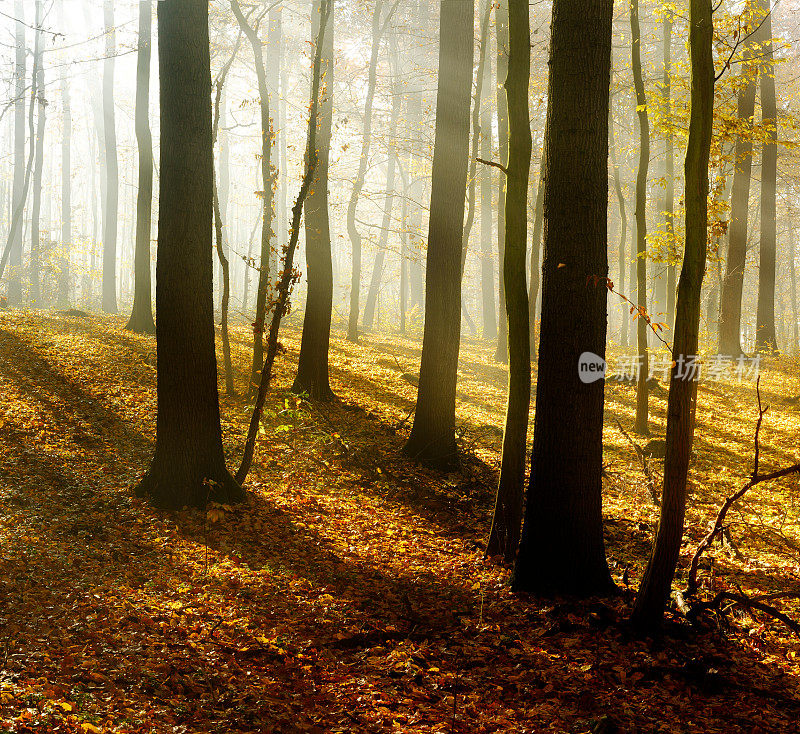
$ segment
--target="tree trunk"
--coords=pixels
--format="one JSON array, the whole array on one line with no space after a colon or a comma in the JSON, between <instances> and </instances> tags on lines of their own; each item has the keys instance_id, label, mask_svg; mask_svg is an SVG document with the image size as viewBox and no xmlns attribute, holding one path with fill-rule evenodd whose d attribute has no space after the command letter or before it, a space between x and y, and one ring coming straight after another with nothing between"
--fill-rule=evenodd
<instances>
[{"instance_id":1,"label":"tree trunk","mask_svg":"<svg viewBox=\"0 0 800 734\"><path fill-rule=\"evenodd\" d=\"M504 273L506 284L506 307L508 323L510 370L507 412L503 442L501 468L494 516L487 549L487 555L502 554L506 561L513 561L519 541L523 507L527 436L531 383L530 336L526 271L528 188L532 144L528 100L530 69L530 26L528 0L509 0L509 67L505 85L509 115L509 149L507 161L507 190L505 220L506 227Z\"/></svg>"},{"instance_id":2,"label":"tree trunk","mask_svg":"<svg viewBox=\"0 0 800 734\"><path fill-rule=\"evenodd\" d=\"M529 325L531 354L535 354L535 347L537 306L541 277L541 267L540 260L541 240L543 221L543 199L544 187L543 182L544 160L544 154L541 159L534 209L534 222L530 255L530 278L528 294Z\"/></svg>"},{"instance_id":3,"label":"tree trunk","mask_svg":"<svg viewBox=\"0 0 800 734\"><path fill-rule=\"evenodd\" d=\"M532 460L523 531L513 581L514 590L536 593L590 595L614 590L604 550L601 499L603 404L603 380L584 384L579 378L579 357L589 351L601 358L605 356L606 314L608 162L608 116L613 0L554 0L552 14L544 186L544 244L541 321Z\"/></svg>"},{"instance_id":4,"label":"tree trunk","mask_svg":"<svg viewBox=\"0 0 800 734\"><path fill-rule=\"evenodd\" d=\"M238 0L231 0L231 8L242 31L248 39L253 53L259 93L261 132L262 145L261 149L262 209L262 226L258 284L256 296L256 311L253 326L254 339L249 394L254 394L260 380L260 372L264 359L263 335L267 313L267 303L270 287L270 269L273 205L272 207L273 181L271 161L272 139L269 92L262 46L258 33L258 24L251 26L243 14Z\"/></svg>"},{"instance_id":5,"label":"tree trunk","mask_svg":"<svg viewBox=\"0 0 800 734\"><path fill-rule=\"evenodd\" d=\"M115 42L114 9L113 0L104 0L104 19L106 39L106 57L104 62L103 83L103 116L104 124L106 172L106 198L104 210L103 239L102 309L107 313L117 314L116 280L117 238L119 181L114 99L114 78L116 47Z\"/></svg>"},{"instance_id":6,"label":"tree trunk","mask_svg":"<svg viewBox=\"0 0 800 734\"><path fill-rule=\"evenodd\" d=\"M44 160L44 146L47 104L45 94L45 79L43 65L43 53L41 37L41 24L43 20L43 7L42 0L37 0L36 8L35 54L38 58L33 62L37 68L38 120L36 136L32 194L31 223L30 285L29 302L33 307L41 306L41 294L40 271L41 267L40 221L42 197L42 183Z\"/></svg>"},{"instance_id":7,"label":"tree trunk","mask_svg":"<svg viewBox=\"0 0 800 734\"><path fill-rule=\"evenodd\" d=\"M243 491L226 470L221 436L213 314L212 249L213 165L210 58L208 28L208 5L191 0L166 0L158 3L159 68L160 89L160 190L156 289L158 402L156 447L153 461L137 492L161 507L205 506L208 501L231 502L244 499Z\"/></svg>"},{"instance_id":8,"label":"tree trunk","mask_svg":"<svg viewBox=\"0 0 800 734\"><path fill-rule=\"evenodd\" d=\"M719 353L735 357L742 353L741 338L741 319L742 297L747 250L749 205L753 144L749 130L735 140L735 160L731 199L730 223L728 233L728 250L723 284L720 301L719 342ZM758 63L753 60L754 46L758 39L758 32L744 40L744 62L742 66L743 83L740 87L738 99L738 114L741 125L752 126L757 83Z\"/></svg>"},{"instance_id":9,"label":"tree trunk","mask_svg":"<svg viewBox=\"0 0 800 734\"><path fill-rule=\"evenodd\" d=\"M151 0L139 0L139 35L138 42L135 123L139 162L134 263L134 298L132 312L126 328L136 333L155 334L155 325L152 312L151 295L150 245L152 212L153 164L152 138L149 121L150 66L151 60L151 29L152 11Z\"/></svg>"},{"instance_id":10,"label":"tree trunk","mask_svg":"<svg viewBox=\"0 0 800 734\"><path fill-rule=\"evenodd\" d=\"M496 12L497 78L497 105L498 143L500 160L508 160L508 115L507 102L503 86L508 70L508 0L499 0ZM506 175L498 174L498 258L499 266L498 283L500 316L498 324L497 344L494 357L496 361L504 364L508 362L508 335L505 315L506 305L504 272L505 230Z\"/></svg>"},{"instance_id":11,"label":"tree trunk","mask_svg":"<svg viewBox=\"0 0 800 734\"><path fill-rule=\"evenodd\" d=\"M614 179L614 185L619 207L620 229L618 256L619 281L616 286L619 293L626 294L626 281L627 257L626 249L627 221L625 199L620 178L615 142L613 116L610 103L609 105L609 149ZM628 338L628 325L630 317L627 304L623 301L621 311L621 323L620 346L627 346Z\"/></svg>"},{"instance_id":12,"label":"tree trunk","mask_svg":"<svg viewBox=\"0 0 800 734\"><path fill-rule=\"evenodd\" d=\"M318 163L315 172L315 182L305 201L305 226L307 277L306 304L297 373L292 388L294 393L304 393L317 400L329 400L334 397L329 380L329 350L333 295L332 253L328 197L329 183L328 179L333 110L334 40L334 2L330 0L327 26L324 33L321 60L321 73L325 84L319 104L319 126L317 136ZM322 0L316 0L311 33L316 38L319 34L319 25L322 9Z\"/></svg>"},{"instance_id":13,"label":"tree trunk","mask_svg":"<svg viewBox=\"0 0 800 734\"><path fill-rule=\"evenodd\" d=\"M62 117L61 172L61 253L57 303L60 308L65 308L69 305L71 277L70 261L72 246L71 160L71 140L72 134L71 105L68 72L63 71L61 79ZM59 21L63 28L64 22L64 0L59 3Z\"/></svg>"},{"instance_id":14,"label":"tree trunk","mask_svg":"<svg viewBox=\"0 0 800 734\"><path fill-rule=\"evenodd\" d=\"M761 0L760 7L765 19L759 31L762 41L760 52L760 78L762 121L765 133L762 155L760 201L761 216L760 248L756 331L756 349L760 352L774 352L778 350L775 321L776 254L776 188L777 166L777 116L770 0Z\"/></svg>"},{"instance_id":15,"label":"tree trunk","mask_svg":"<svg viewBox=\"0 0 800 734\"><path fill-rule=\"evenodd\" d=\"M22 300L22 289L21 282L23 239L21 225L14 230L14 214L18 208L24 211L24 185L26 165L25 149L26 127L26 108L25 99L26 77L26 27L23 0L15 0L14 12L17 19L15 26L15 76L14 157L12 208L9 239L10 246L9 261L8 306L18 306Z\"/></svg>"},{"instance_id":16,"label":"tree trunk","mask_svg":"<svg viewBox=\"0 0 800 734\"><path fill-rule=\"evenodd\" d=\"M469 146L470 104L474 46L473 30L474 16L474 0L441 0L439 67L427 258L425 321L417 405L411 434L404 448L406 455L426 463L439 466L453 466L457 460L455 438L455 405L460 329L460 270Z\"/></svg>"},{"instance_id":17,"label":"tree trunk","mask_svg":"<svg viewBox=\"0 0 800 734\"><path fill-rule=\"evenodd\" d=\"M675 251L676 244L674 232L674 140L671 131L667 131L665 141L665 179L664 224L669 257L667 268L666 299L666 322L671 330L674 326L675 312L676 268L677 253ZM671 124L671 53L672 31L672 16L671 11L667 10L664 15L663 28L663 51L664 65L662 86L663 104L668 116L668 123Z\"/></svg>"},{"instance_id":18,"label":"tree trunk","mask_svg":"<svg viewBox=\"0 0 800 734\"><path fill-rule=\"evenodd\" d=\"M481 207L480 211L481 233L481 251L482 335L484 339L493 340L497 338L498 318L496 304L496 293L494 275L493 252L493 208L492 169L483 165L480 170L480 187ZM489 95L485 94L483 103L480 123L481 131L480 154L485 161L492 157L492 110ZM488 90L492 79L492 59L489 50L489 38L487 42L483 86Z\"/></svg>"},{"instance_id":19,"label":"tree trunk","mask_svg":"<svg viewBox=\"0 0 800 734\"><path fill-rule=\"evenodd\" d=\"M666 446L661 514L656 540L634 606L631 622L643 633L652 633L660 627L679 555L684 524L688 467L693 434L692 401L697 382L679 373L682 360L697 354L702 282L706 266L708 166L713 123L714 83L712 10L710 0L689 0L689 35L691 70L691 105L689 135L685 164L686 239L683 263L678 287L673 356L667 411Z\"/></svg>"},{"instance_id":20,"label":"tree trunk","mask_svg":"<svg viewBox=\"0 0 800 734\"><path fill-rule=\"evenodd\" d=\"M358 318L360 310L360 291L362 248L362 238L356 223L356 212L359 198L364 184L372 139L372 115L375 91L377 83L377 64L380 47L381 37L397 3L391 8L383 26L381 24L381 17L384 4L383 0L376 0L372 21L372 30L371 53L368 74L368 83L365 102L361 152L358 169L349 200L347 215L347 228L352 250L351 284L347 340L358 343Z\"/></svg>"},{"instance_id":21,"label":"tree trunk","mask_svg":"<svg viewBox=\"0 0 800 734\"><path fill-rule=\"evenodd\" d=\"M641 60L641 36L639 22L638 0L631 0L630 11L631 30L632 64L640 137L640 150L636 186L635 214L636 222L636 242L637 304L640 309L647 309L647 229L646 208L647 180L650 151L649 123ZM635 423L634 430L641 435L649 435L648 416L648 391L647 381L649 374L647 338L647 321L640 315L635 322L637 326L637 342L639 361Z\"/></svg>"}]
</instances>

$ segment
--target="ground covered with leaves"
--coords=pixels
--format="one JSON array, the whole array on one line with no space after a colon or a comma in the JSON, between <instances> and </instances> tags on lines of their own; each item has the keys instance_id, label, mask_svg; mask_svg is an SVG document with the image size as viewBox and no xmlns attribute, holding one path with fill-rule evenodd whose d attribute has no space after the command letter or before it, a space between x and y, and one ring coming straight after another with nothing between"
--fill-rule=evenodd
<instances>
[{"instance_id":1,"label":"ground covered with leaves","mask_svg":"<svg viewBox=\"0 0 800 734\"><path fill-rule=\"evenodd\" d=\"M649 550L658 511L635 452L615 422L630 430L635 389L609 380L607 390L605 507L609 561L621 593L616 598L578 602L519 597L508 592L509 571L483 558L499 455L507 371L489 360L490 345L468 339L462 351L458 400L461 471L445 475L421 468L399 456L415 400L418 340L368 334L358 346L334 338L331 375L338 401L318 406L288 394L298 349L297 329L287 329L244 506L164 513L135 498L132 490L150 462L155 428L155 340L126 333L121 318L4 312L0 318L0 730L12 732L786 732L800 731L799 640L777 621L736 608L693 628L673 609L661 640L639 640L624 623ZM784 595L773 604L797 619L800 584L797 478L756 487L731 512L725 544L715 546L700 570L704 595L727 589ZM687 536L679 575L726 495L744 483L752 469L755 385L729 380L701 384ZM762 380L762 397L771 404L762 429L762 466L765 471L795 462L800 444L797 364L774 359ZM230 467L238 462L249 416L248 401L241 396L222 398L223 431ZM233 332L237 390L243 393L250 338L243 328ZM663 429L667 393L659 387L651 398L655 433Z\"/></svg>"}]
</instances>

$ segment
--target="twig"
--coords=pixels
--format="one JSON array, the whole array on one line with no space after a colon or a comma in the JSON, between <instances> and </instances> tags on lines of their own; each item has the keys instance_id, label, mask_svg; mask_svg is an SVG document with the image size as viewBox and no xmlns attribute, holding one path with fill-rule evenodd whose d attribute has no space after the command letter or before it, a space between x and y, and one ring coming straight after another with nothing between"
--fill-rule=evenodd
<instances>
[{"instance_id":1,"label":"twig","mask_svg":"<svg viewBox=\"0 0 800 734\"><path fill-rule=\"evenodd\" d=\"M649 464L642 449L635 443L629 434L625 430L616 416L615 421L619 429L635 450L640 462L647 481L647 486L654 503L657 507L660 507L660 501L658 497L655 484L655 480L650 469Z\"/></svg>"},{"instance_id":2,"label":"twig","mask_svg":"<svg viewBox=\"0 0 800 734\"><path fill-rule=\"evenodd\" d=\"M504 174L508 175L508 171L505 166L498 162L486 160L477 156L476 161L488 166L497 168L501 170Z\"/></svg>"},{"instance_id":3,"label":"twig","mask_svg":"<svg viewBox=\"0 0 800 734\"><path fill-rule=\"evenodd\" d=\"M690 620L696 618L700 611L707 609L719 609L723 601L732 601L750 610L755 609L772 617L782 622L800 638L800 624L787 615L775 608L758 600L763 597L752 598L743 593L738 594L727 591L720 591L710 602L701 602L694 605L687 615Z\"/></svg>"}]
</instances>

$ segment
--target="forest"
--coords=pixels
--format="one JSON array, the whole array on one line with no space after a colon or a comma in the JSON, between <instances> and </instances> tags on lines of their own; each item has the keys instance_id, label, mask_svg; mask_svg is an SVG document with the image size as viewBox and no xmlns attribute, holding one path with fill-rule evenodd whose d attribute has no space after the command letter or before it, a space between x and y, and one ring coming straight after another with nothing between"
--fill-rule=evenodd
<instances>
[{"instance_id":1,"label":"forest","mask_svg":"<svg viewBox=\"0 0 800 734\"><path fill-rule=\"evenodd\" d=\"M0 0L0 732L85 734L332 733L362 732L632 734L800 732L800 224L800 1L781 0Z\"/></svg>"}]
</instances>

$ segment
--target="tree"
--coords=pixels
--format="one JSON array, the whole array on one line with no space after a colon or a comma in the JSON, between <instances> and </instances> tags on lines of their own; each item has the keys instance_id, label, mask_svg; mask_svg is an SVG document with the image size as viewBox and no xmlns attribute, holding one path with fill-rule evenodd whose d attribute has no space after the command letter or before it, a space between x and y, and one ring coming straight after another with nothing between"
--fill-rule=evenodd
<instances>
[{"instance_id":1,"label":"tree","mask_svg":"<svg viewBox=\"0 0 800 734\"><path fill-rule=\"evenodd\" d=\"M103 76L103 122L106 169L106 198L104 210L103 237L103 259L102 304L103 310L108 313L117 313L116 286L116 266L119 182L114 97L114 76L116 51L115 44L114 5L112 0L104 0L104 17L106 41L106 53Z\"/></svg>"},{"instance_id":2,"label":"tree","mask_svg":"<svg viewBox=\"0 0 800 734\"><path fill-rule=\"evenodd\" d=\"M44 17L42 0L36 0L36 15L35 48L34 53L38 58L33 62L37 70L38 111L33 179L31 211L31 230L30 285L29 302L34 306L40 305L41 295L40 273L41 265L40 221L42 197L42 182L44 162L44 149L47 103L45 93L45 79L43 65L43 55L41 26Z\"/></svg>"},{"instance_id":3,"label":"tree","mask_svg":"<svg viewBox=\"0 0 800 734\"><path fill-rule=\"evenodd\" d=\"M474 0L441 0L439 66L427 257L425 320L417 405L410 437L404 448L406 455L426 463L441 466L452 466L457 458L455 439L455 402L460 334L460 270L469 146L470 102L474 47Z\"/></svg>"},{"instance_id":4,"label":"tree","mask_svg":"<svg viewBox=\"0 0 800 734\"><path fill-rule=\"evenodd\" d=\"M758 65L753 59L756 36L750 34L744 41L743 60L737 106L740 125L745 129L737 136L735 146L735 160L731 198L730 223L728 233L728 248L720 301L719 340L719 353L734 356L741 354L741 310L747 247L747 236L753 144L751 130L754 113Z\"/></svg>"},{"instance_id":5,"label":"tree","mask_svg":"<svg viewBox=\"0 0 800 734\"><path fill-rule=\"evenodd\" d=\"M71 149L72 127L70 94L68 74L65 69L61 77L62 119L61 176L61 246L62 250L58 286L58 305L63 308L68 306L71 275L70 260L72 245L71 158ZM58 7L60 24L64 26L64 0L61 0Z\"/></svg>"},{"instance_id":6,"label":"tree","mask_svg":"<svg viewBox=\"0 0 800 734\"><path fill-rule=\"evenodd\" d=\"M263 336L267 311L267 304L270 281L270 267L273 207L273 177L271 160L272 138L269 90L261 40L258 33L258 28L266 10L251 24L242 12L239 0L231 0L231 7L240 28L249 41L254 58L259 94L259 104L261 116L261 140L262 144L260 157L262 186L262 225L258 283L256 297L256 313L253 325L254 341L249 393L254 393L259 383L259 372L264 361Z\"/></svg>"},{"instance_id":7,"label":"tree","mask_svg":"<svg viewBox=\"0 0 800 734\"><path fill-rule=\"evenodd\" d=\"M330 386L328 361L333 295L333 278L328 196L328 177L333 113L334 35L334 0L329 0L328 23L324 30L320 72L324 82L324 89L319 104L317 143L318 162L315 171L316 178L305 201L305 219L307 282L306 304L297 373L292 388L294 393L304 393L317 400L329 400L334 397ZM318 36L323 0L317 0L314 11L312 33L314 37Z\"/></svg>"},{"instance_id":8,"label":"tree","mask_svg":"<svg viewBox=\"0 0 800 734\"><path fill-rule=\"evenodd\" d=\"M139 0L139 33L138 37L135 124L139 161L136 218L136 234L134 262L134 298L132 312L126 328L137 333L152 334L156 331L152 313L151 292L150 242L152 213L153 163L152 138L149 121L150 68L151 60L151 0Z\"/></svg>"},{"instance_id":9,"label":"tree","mask_svg":"<svg viewBox=\"0 0 800 734\"><path fill-rule=\"evenodd\" d=\"M481 200L480 217L481 229L480 233L481 243L481 283L482 303L481 318L483 338L489 340L497 339L498 322L492 250L493 222L493 197L491 168L483 166L480 172L480 196ZM485 160L490 160L492 153L492 112L489 95L485 94L480 119L480 155ZM488 49L489 39L487 38L484 64L485 62L483 85L488 91L492 78L492 59Z\"/></svg>"},{"instance_id":10,"label":"tree","mask_svg":"<svg viewBox=\"0 0 800 734\"><path fill-rule=\"evenodd\" d=\"M26 86L26 27L23 0L15 0L14 12L17 19L15 26L15 38L14 105L15 109L14 124L14 165L12 199L12 219L18 209L23 210L27 196L25 152L26 120L25 90ZM19 305L22 299L21 277L23 241L21 226L14 228L12 221L11 235L9 240L10 248L8 259L10 267L8 291L8 301L10 306Z\"/></svg>"},{"instance_id":11,"label":"tree","mask_svg":"<svg viewBox=\"0 0 800 734\"><path fill-rule=\"evenodd\" d=\"M641 37L639 19L638 0L631 0L630 7L632 67L636 97L636 106L640 136L640 147L635 199L637 302L639 309L647 309L647 274L646 270L647 230L646 205L648 168L650 153L650 137L646 98L642 71L641 52ZM648 391L647 381L649 374L647 338L647 321L641 316L636 319L639 362L635 425L634 430L641 435L649 435L648 418Z\"/></svg>"},{"instance_id":12,"label":"tree","mask_svg":"<svg viewBox=\"0 0 800 734\"><path fill-rule=\"evenodd\" d=\"M508 73L504 85L507 97L509 126L509 149L506 164L507 185L505 223L506 227L504 269L510 372L506 421L503 439L502 458L496 505L487 550L488 555L502 554L508 562L516 555L522 518L528 419L530 402L531 378L529 317L526 278L528 188L532 144L528 101L530 70L530 26L528 0L509 0L509 56Z\"/></svg>"},{"instance_id":13,"label":"tree","mask_svg":"<svg viewBox=\"0 0 800 734\"><path fill-rule=\"evenodd\" d=\"M641 632L650 633L660 627L679 555L685 517L687 478L694 425L691 406L696 382L680 372L686 359L697 354L702 283L706 267L708 211L708 168L714 109L713 20L710 0L689 0L689 40L691 67L691 105L688 141L684 169L686 238L683 262L678 286L671 375L667 411L666 446L661 513L655 542L634 606L632 622Z\"/></svg>"},{"instance_id":14,"label":"tree","mask_svg":"<svg viewBox=\"0 0 800 734\"><path fill-rule=\"evenodd\" d=\"M506 160L508 153L508 114L506 98L500 80L506 78L508 67L508 0L498 0L495 18L496 28L497 62L496 67L497 81L497 96L496 105L497 111L498 143L500 159ZM498 219L497 223L498 241L498 260L499 264L498 283L500 313L495 354L494 359L501 363L508 363L508 337L506 320L503 315L505 307L504 255L505 251L505 222L506 176L500 175L498 181Z\"/></svg>"},{"instance_id":15,"label":"tree","mask_svg":"<svg viewBox=\"0 0 800 734\"><path fill-rule=\"evenodd\" d=\"M158 5L159 69L161 110L160 179L156 293L158 402L156 447L152 463L136 492L160 507L205 506L208 501L234 502L244 498L243 491L226 470L221 437L213 315L212 250L213 158L212 139L211 84L207 4L191 0L165 0Z\"/></svg>"},{"instance_id":16,"label":"tree","mask_svg":"<svg viewBox=\"0 0 800 734\"><path fill-rule=\"evenodd\" d=\"M665 136L665 163L664 170L665 176L664 221L669 260L667 267L666 300L666 322L671 329L674 324L676 279L674 220L674 142L671 126L671 54L672 32L672 11L668 8L664 12L663 27L663 56L664 62L662 88L664 114L668 116L667 121L668 126Z\"/></svg>"},{"instance_id":17,"label":"tree","mask_svg":"<svg viewBox=\"0 0 800 734\"><path fill-rule=\"evenodd\" d=\"M759 9L764 21L759 31L762 41L760 52L760 93L762 116L765 138L762 149L761 183L760 190L760 235L757 312L756 319L756 350L770 352L778 350L775 319L776 257L776 189L777 167L777 114L770 0L760 0Z\"/></svg>"},{"instance_id":18,"label":"tree","mask_svg":"<svg viewBox=\"0 0 800 734\"><path fill-rule=\"evenodd\" d=\"M607 218L608 188L608 116L613 0L553 0L544 171L544 241L541 318L533 448L522 537L513 579L513 589L535 593L589 595L613 590L604 547L601 504L603 380L585 383L579 379L579 358L588 351L604 359L606 334Z\"/></svg>"}]
</instances>

